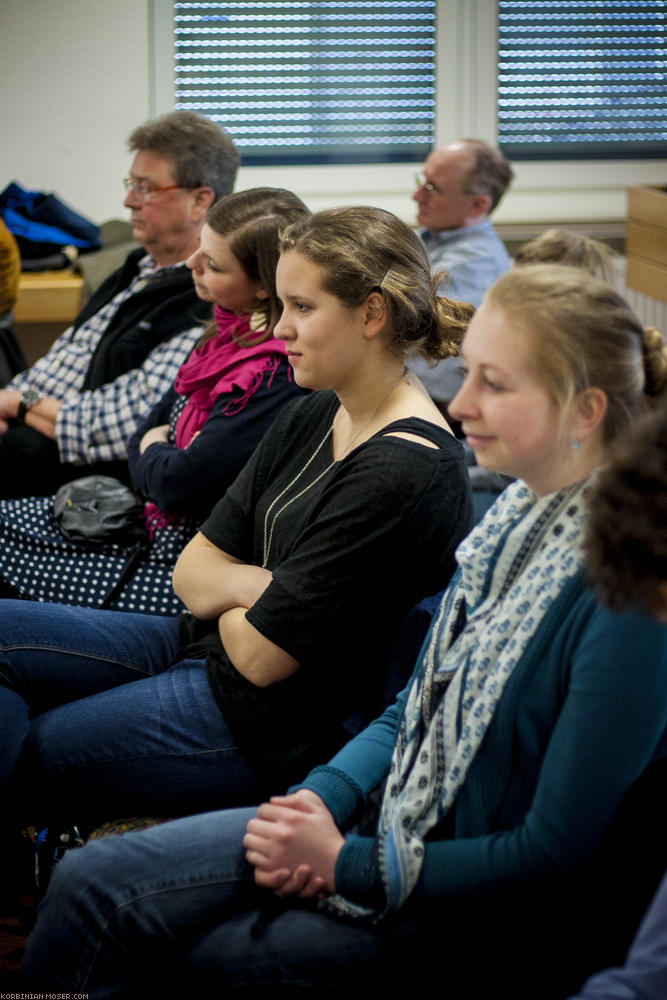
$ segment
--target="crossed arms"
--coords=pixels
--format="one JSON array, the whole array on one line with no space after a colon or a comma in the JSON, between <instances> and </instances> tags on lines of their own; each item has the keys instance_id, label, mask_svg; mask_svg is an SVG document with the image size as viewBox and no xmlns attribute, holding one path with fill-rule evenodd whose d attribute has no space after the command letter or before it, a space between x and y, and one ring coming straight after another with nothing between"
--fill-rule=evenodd
<instances>
[{"instance_id":1,"label":"crossed arms","mask_svg":"<svg viewBox=\"0 0 667 1000\"><path fill-rule=\"evenodd\" d=\"M198 619L207 620L217 618L220 637L231 664L250 682L260 687L268 686L286 678L297 670L301 664L279 646L267 638L246 619L246 612L259 598L272 581L272 575L269 570L243 562L226 553L213 544L199 532L184 549L174 569L173 584L175 592Z\"/></svg>"}]
</instances>

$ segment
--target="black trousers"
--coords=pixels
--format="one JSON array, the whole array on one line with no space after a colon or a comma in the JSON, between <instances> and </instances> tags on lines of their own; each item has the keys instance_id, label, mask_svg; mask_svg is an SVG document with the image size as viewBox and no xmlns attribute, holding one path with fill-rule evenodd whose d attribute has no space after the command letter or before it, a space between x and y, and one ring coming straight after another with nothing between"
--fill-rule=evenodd
<instances>
[{"instance_id":1,"label":"black trousers","mask_svg":"<svg viewBox=\"0 0 667 1000\"><path fill-rule=\"evenodd\" d=\"M0 437L0 499L7 499L32 496L46 496L55 493L62 484L81 477L97 473L117 477L128 484L130 478L126 461L97 463L93 465L77 465L61 463L57 443L33 428L12 421L8 431Z\"/></svg>"}]
</instances>

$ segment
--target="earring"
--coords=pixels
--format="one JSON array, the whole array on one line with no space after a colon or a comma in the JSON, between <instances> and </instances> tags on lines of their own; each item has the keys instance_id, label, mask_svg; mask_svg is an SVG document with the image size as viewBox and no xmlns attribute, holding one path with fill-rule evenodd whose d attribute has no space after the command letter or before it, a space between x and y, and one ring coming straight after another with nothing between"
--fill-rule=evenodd
<instances>
[{"instance_id":1,"label":"earring","mask_svg":"<svg viewBox=\"0 0 667 1000\"><path fill-rule=\"evenodd\" d=\"M575 450L579 450L581 446L581 442L580 441L575 439L572 443L572 449Z\"/></svg>"}]
</instances>

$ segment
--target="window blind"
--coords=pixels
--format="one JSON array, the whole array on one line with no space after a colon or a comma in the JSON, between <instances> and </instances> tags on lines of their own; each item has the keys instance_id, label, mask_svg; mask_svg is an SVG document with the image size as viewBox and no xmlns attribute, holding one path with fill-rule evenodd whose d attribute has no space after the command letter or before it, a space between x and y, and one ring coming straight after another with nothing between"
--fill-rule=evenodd
<instances>
[{"instance_id":1,"label":"window blind","mask_svg":"<svg viewBox=\"0 0 667 1000\"><path fill-rule=\"evenodd\" d=\"M497 122L499 143L509 159L640 157L667 156L667 3L658 0L618 2L505 2L498 0L498 73Z\"/></svg>"},{"instance_id":2,"label":"window blind","mask_svg":"<svg viewBox=\"0 0 667 1000\"><path fill-rule=\"evenodd\" d=\"M226 3L174 3L176 108L193 110L218 122L231 133L246 165L300 163L422 161L433 144L435 125L435 2L399 2L369 3L322 2Z\"/></svg>"}]
</instances>

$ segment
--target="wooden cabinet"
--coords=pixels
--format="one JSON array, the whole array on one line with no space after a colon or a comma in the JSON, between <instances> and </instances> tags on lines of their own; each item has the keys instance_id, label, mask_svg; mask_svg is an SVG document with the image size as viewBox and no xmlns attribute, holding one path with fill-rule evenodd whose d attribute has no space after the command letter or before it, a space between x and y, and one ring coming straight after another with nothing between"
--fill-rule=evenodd
<instances>
[{"instance_id":1,"label":"wooden cabinet","mask_svg":"<svg viewBox=\"0 0 667 1000\"><path fill-rule=\"evenodd\" d=\"M69 271L23 272L20 277L18 296L14 309L16 333L29 366L46 353L57 336L70 325L81 309L83 285L82 277Z\"/></svg>"},{"instance_id":2,"label":"wooden cabinet","mask_svg":"<svg viewBox=\"0 0 667 1000\"><path fill-rule=\"evenodd\" d=\"M16 323L56 322L66 326L76 317L81 307L83 281L81 277L68 271L44 271L40 272L23 272L20 278L18 298L14 310Z\"/></svg>"},{"instance_id":3,"label":"wooden cabinet","mask_svg":"<svg viewBox=\"0 0 667 1000\"><path fill-rule=\"evenodd\" d=\"M627 272L626 282L628 287L662 302L667 302L667 187L647 186L636 186L628 189L627 231L626 236Z\"/></svg>"}]
</instances>

